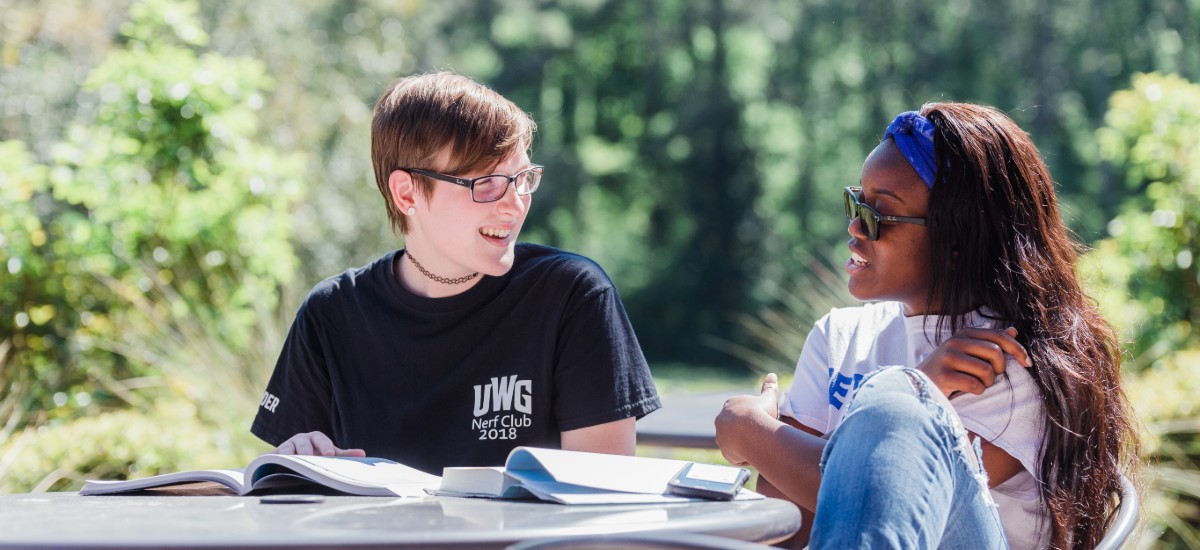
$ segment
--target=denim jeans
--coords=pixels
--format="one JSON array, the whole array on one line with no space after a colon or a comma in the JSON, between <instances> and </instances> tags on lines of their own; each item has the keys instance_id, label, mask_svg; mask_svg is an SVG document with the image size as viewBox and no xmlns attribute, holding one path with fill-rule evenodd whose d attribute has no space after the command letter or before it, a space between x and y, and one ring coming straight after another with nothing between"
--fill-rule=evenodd
<instances>
[{"instance_id":1,"label":"denim jeans","mask_svg":"<svg viewBox=\"0 0 1200 550\"><path fill-rule=\"evenodd\" d=\"M810 549L881 548L914 549L922 548L975 549L1009 548L982 467L978 440L972 444L951 406L928 377L913 368L886 368L867 377L859 388L841 425L836 428L824 450L821 463L822 477L810 545Z\"/></svg>"}]
</instances>

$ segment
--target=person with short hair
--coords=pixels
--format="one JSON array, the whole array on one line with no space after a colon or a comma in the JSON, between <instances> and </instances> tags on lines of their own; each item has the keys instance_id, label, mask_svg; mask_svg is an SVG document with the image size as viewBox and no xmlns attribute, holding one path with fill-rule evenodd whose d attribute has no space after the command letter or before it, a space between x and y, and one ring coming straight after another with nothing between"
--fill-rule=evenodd
<instances>
[{"instance_id":1,"label":"person with short hair","mask_svg":"<svg viewBox=\"0 0 1200 550\"><path fill-rule=\"evenodd\" d=\"M635 450L635 420L661 406L643 354L614 285L597 263L573 253L516 241L546 170L529 158L535 124L530 116L500 94L462 75L442 72L398 79L378 98L372 124L372 159L376 181L394 229L404 235L405 247L360 268L348 270L316 285L299 309L250 430L282 453L385 457L437 475L448 466L502 465L512 448L523 445L631 455Z\"/></svg>"},{"instance_id":2,"label":"person with short hair","mask_svg":"<svg viewBox=\"0 0 1200 550\"><path fill-rule=\"evenodd\" d=\"M1136 474L1138 441L1134 417L1121 385L1118 336L1084 292L1076 275L1077 248L1061 218L1051 176L1029 136L1004 114L992 108L962 103L934 103L896 117L865 161L859 185L845 188L843 204L849 223L849 291L866 306L835 309L815 324L803 347L792 385L779 405L774 374L768 376L761 395L730 399L716 420L717 441L727 460L759 469L759 490L795 501L805 512L805 526L795 542L814 548L1093 548L1105 534L1122 474Z\"/></svg>"}]
</instances>

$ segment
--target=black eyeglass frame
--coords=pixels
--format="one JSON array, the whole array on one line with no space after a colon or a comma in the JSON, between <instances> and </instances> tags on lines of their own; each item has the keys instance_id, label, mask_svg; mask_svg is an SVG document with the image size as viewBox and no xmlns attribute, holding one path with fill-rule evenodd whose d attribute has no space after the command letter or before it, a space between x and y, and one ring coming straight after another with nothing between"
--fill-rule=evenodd
<instances>
[{"instance_id":1,"label":"black eyeglass frame","mask_svg":"<svg viewBox=\"0 0 1200 550\"><path fill-rule=\"evenodd\" d=\"M527 196L535 192L540 185L540 181L544 171L544 166L534 164L529 167L510 176L502 174L492 174L471 178L462 178L446 174L415 168L397 168L399 170L466 187L470 189L472 201L478 203L486 203L499 201L506 195L509 187L513 187L515 192L520 196ZM507 179L502 192L496 198L489 200L477 200L475 192L475 183L481 180L498 177ZM538 181L527 191L522 193L514 183L523 175L531 172L538 175Z\"/></svg>"},{"instance_id":2,"label":"black eyeglass frame","mask_svg":"<svg viewBox=\"0 0 1200 550\"><path fill-rule=\"evenodd\" d=\"M845 214L848 220L858 217L869 240L874 241L879 239L879 222L905 223L923 226L927 226L927 218L883 215L872 207L860 201L859 197L862 193L862 187L844 187L844 202Z\"/></svg>"}]
</instances>

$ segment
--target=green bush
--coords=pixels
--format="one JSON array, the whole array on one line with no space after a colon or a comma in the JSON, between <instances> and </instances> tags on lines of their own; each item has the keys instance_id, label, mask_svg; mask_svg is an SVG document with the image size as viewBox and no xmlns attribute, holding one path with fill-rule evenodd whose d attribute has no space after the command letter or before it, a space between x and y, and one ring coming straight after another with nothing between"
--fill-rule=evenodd
<instances>
[{"instance_id":1,"label":"green bush","mask_svg":"<svg viewBox=\"0 0 1200 550\"><path fill-rule=\"evenodd\" d=\"M1136 360L1135 368L1145 368L1159 356L1174 350L1200 347L1200 336L1195 329L1200 321L1200 183L1200 86L1173 75L1145 74L1135 76L1132 88L1113 94L1106 117L1107 125L1097 133L1103 156L1126 174L1126 184L1145 192L1124 204L1123 212L1108 224L1110 236L1094 244L1096 249L1085 257L1085 275L1094 282L1095 293L1109 317L1120 323Z\"/></svg>"},{"instance_id":2,"label":"green bush","mask_svg":"<svg viewBox=\"0 0 1200 550\"><path fill-rule=\"evenodd\" d=\"M1126 184L1145 194L1124 204L1122 213L1108 224L1110 236L1098 242L1084 258L1080 268L1106 316L1118 324L1128 345L1127 380L1131 401L1147 429L1145 438L1151 490L1145 503L1147 539L1164 548L1200 547L1200 477L1196 466L1200 461L1200 408L1195 399L1200 386L1200 375L1194 368L1200 361L1200 337L1195 330L1200 322L1200 274L1195 261L1200 258L1200 126L1200 86L1173 75L1145 74L1134 77L1131 89L1112 94L1105 127L1097 132L1103 155L1126 175Z\"/></svg>"},{"instance_id":3,"label":"green bush","mask_svg":"<svg viewBox=\"0 0 1200 550\"><path fill-rule=\"evenodd\" d=\"M265 452L265 445L253 439L245 426L234 424L216 426L198 417L196 404L182 400L159 400L148 410L125 409L60 424L30 428L18 434L0 450L0 492L77 490L85 479L129 479L180 470L241 467L258 454Z\"/></svg>"},{"instance_id":4,"label":"green bush","mask_svg":"<svg viewBox=\"0 0 1200 550\"><path fill-rule=\"evenodd\" d=\"M121 27L124 40L87 78L84 92L99 102L94 119L74 123L45 163L37 161L20 142L0 142L0 262L4 269L0 292L14 299L0 302L0 431L0 454L6 489L29 489L28 483L55 470L64 481L83 473L144 472L181 467L204 440L211 449L233 449L211 443L220 433L243 432L279 340L279 294L298 266L291 244L291 212L302 192L303 159L256 144L257 112L270 81L261 62L200 52L208 38L198 24L196 3L147 0L131 7L131 20ZM196 418L175 414L185 401L202 413ZM174 421L187 438L169 436ZM139 445L153 457L137 458Z\"/></svg>"}]
</instances>

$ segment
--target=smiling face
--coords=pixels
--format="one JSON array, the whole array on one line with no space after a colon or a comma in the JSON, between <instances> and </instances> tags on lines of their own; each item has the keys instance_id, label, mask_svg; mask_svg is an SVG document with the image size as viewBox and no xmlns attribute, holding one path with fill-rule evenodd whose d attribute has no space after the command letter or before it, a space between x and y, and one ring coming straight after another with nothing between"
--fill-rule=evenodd
<instances>
[{"instance_id":1,"label":"smiling face","mask_svg":"<svg viewBox=\"0 0 1200 550\"><path fill-rule=\"evenodd\" d=\"M850 277L849 290L857 299L865 301L895 300L904 303L906 315L925 314L930 276L928 228L915 224L881 222L878 241L869 241L858 217L850 221L848 229L851 238L848 242L851 256L844 267ZM864 163L860 183L863 189L860 201L875 208L882 215L914 217L927 217L930 191L891 139L887 139L874 149Z\"/></svg>"},{"instance_id":2,"label":"smiling face","mask_svg":"<svg viewBox=\"0 0 1200 550\"><path fill-rule=\"evenodd\" d=\"M428 198L418 192L410 196L415 212L406 219L409 227L405 245L427 270L442 277L455 278L478 272L485 275L502 276L510 270L514 261L515 245L529 209L533 195L519 196L511 185L500 200L485 204L472 201L470 189L450 183L435 181L433 191ZM477 173L452 174L465 179L492 174L512 175L531 166L528 155L523 151L510 156L491 169ZM432 282L422 277L409 262L402 262L402 278L407 286L420 288ZM472 284L455 285L451 294L467 290ZM426 294L447 294L441 291Z\"/></svg>"}]
</instances>

